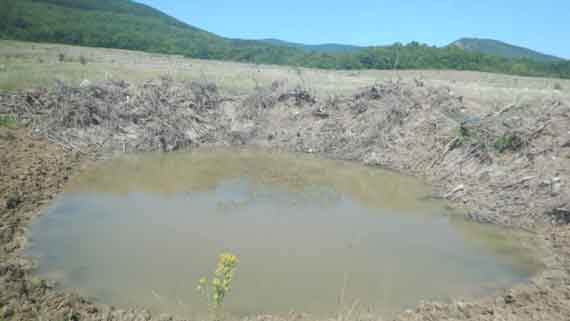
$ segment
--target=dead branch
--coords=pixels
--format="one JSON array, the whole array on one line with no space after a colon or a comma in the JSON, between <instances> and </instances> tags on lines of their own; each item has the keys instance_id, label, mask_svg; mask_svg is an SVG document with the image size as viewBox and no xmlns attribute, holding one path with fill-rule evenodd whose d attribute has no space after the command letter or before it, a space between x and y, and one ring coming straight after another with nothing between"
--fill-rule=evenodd
<instances>
[{"instance_id":1,"label":"dead branch","mask_svg":"<svg viewBox=\"0 0 570 321\"><path fill-rule=\"evenodd\" d=\"M513 183L504 186L502 187L506 189L514 187L518 185L523 184L537 177L535 176L527 176Z\"/></svg>"}]
</instances>

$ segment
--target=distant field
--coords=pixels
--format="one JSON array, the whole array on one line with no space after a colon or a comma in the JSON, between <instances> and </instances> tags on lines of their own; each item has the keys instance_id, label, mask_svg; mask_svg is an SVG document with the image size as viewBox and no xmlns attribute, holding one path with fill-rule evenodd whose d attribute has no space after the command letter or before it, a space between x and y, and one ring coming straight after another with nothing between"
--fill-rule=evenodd
<instances>
[{"instance_id":1,"label":"distant field","mask_svg":"<svg viewBox=\"0 0 570 321\"><path fill-rule=\"evenodd\" d=\"M280 66L248 64L207 60L190 59L173 55L152 54L134 51L11 41L0 41L0 90L9 91L45 86L52 86L56 80L77 84L85 79L93 81L111 78L139 82L165 75L181 80L205 80L215 82L227 90L235 93L246 92L258 86L268 85L274 81L283 82L289 86L300 85L326 95L350 93L357 89L380 81L397 80L409 81L418 79L430 84L447 86L455 92L468 98L470 104L499 104L511 102L531 101L537 97L554 96L568 96L570 92L570 80L521 77L477 72L426 70L388 70L334 71ZM86 64L81 64L81 57L85 58Z\"/></svg>"}]
</instances>

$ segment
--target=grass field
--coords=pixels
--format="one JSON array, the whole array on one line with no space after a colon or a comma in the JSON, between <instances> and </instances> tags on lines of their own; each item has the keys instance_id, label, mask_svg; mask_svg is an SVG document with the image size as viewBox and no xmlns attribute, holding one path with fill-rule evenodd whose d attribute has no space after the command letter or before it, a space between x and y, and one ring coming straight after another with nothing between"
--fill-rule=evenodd
<instances>
[{"instance_id":1,"label":"grass field","mask_svg":"<svg viewBox=\"0 0 570 321\"><path fill-rule=\"evenodd\" d=\"M465 96L471 104L492 104L519 103L532 100L537 97L570 96L570 80L522 77L476 72L427 70L386 70L336 71L265 65L261 65L205 60L190 59L180 56L156 54L126 50L80 47L64 45L10 41L2 40L0 44L0 90L8 91L53 85L56 80L78 85L83 80L119 79L134 82L140 82L167 74L177 80L205 80L214 82L233 93L246 92L258 86L265 86L275 81L283 82L289 86L302 86L325 95L334 95L350 93L362 87L385 80L397 80L410 81L416 79L432 84L447 86L457 94ZM81 59L85 60L85 64L81 64Z\"/></svg>"}]
</instances>

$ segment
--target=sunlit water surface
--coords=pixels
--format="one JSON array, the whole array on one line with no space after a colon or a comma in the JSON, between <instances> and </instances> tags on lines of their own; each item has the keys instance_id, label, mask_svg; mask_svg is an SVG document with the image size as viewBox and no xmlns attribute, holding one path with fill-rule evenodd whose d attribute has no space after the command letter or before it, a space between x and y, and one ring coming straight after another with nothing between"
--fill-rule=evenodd
<instances>
[{"instance_id":1,"label":"sunlit water surface","mask_svg":"<svg viewBox=\"0 0 570 321\"><path fill-rule=\"evenodd\" d=\"M185 153L138 155L101 162L73 180L62 195L31 226L29 254L38 258L39 275L58 281L60 287L73 289L98 301L115 305L144 307L156 312L169 312L188 317L203 317L209 312L205 299L195 290L198 280L214 271L219 252L229 251L238 255L240 262L233 288L224 305L224 312L237 316L271 313L284 315L293 311L307 312L319 317L327 317L353 306L361 310L388 316L416 304L423 299L447 300L452 297L478 297L527 278L539 268L510 233L500 229L466 222L446 209L444 204L429 199L430 190L415 179L375 168L369 168L350 163L318 159L307 156L238 149L222 150L203 149Z\"/></svg>"}]
</instances>

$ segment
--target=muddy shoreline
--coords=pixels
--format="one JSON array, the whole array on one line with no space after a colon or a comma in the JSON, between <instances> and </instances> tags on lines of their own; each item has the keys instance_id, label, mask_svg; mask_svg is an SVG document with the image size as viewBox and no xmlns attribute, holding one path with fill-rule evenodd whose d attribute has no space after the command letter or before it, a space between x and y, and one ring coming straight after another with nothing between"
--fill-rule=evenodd
<instances>
[{"instance_id":1,"label":"muddy shoreline","mask_svg":"<svg viewBox=\"0 0 570 321\"><path fill-rule=\"evenodd\" d=\"M570 318L570 185L570 102L547 98L535 105L473 111L466 108L464 98L453 94L448 88L427 86L420 81L409 83L389 82L366 88L350 96L323 98L301 88L289 88L277 83L246 96L227 96L213 84L179 83L166 78L137 86L123 82L104 82L75 88L64 86L1 95L0 113L14 115L25 129L0 128L1 171L0 224L0 319L5 320L157 320L171 319L167 315L153 316L141 309L117 309L93 303L75 295L54 290L49 281L34 277L32 263L20 254L25 242L26 225L60 192L67 179L97 159L119 153L146 151L169 151L205 146L251 145L268 148L315 154L323 157L355 161L374 166L380 166L422 178L432 185L439 196L446 198L452 206L466 210L469 219L529 231L535 245L540 248L545 270L529 282L506 290L499 296L473 301L458 301L451 304L422 303L414 310L403 313L398 319L405 320L564 320ZM359 319L377 319L377 316L358 316ZM256 319L279 319L271 316L260 316ZM296 314L290 318L311 318Z\"/></svg>"}]
</instances>

